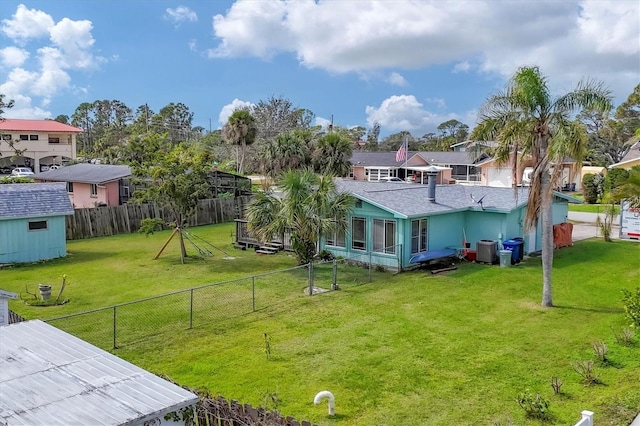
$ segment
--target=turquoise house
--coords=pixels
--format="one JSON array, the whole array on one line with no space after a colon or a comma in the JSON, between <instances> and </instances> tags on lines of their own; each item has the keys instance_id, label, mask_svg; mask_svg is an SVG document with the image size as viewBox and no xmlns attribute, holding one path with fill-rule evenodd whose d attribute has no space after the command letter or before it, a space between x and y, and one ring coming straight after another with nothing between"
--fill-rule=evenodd
<instances>
[{"instance_id":1,"label":"turquoise house","mask_svg":"<svg viewBox=\"0 0 640 426\"><path fill-rule=\"evenodd\" d=\"M25 184L0 184L0 264L33 262L66 256L66 223L65 216L74 214L74 210L68 196L65 183L27 183Z\"/></svg>"},{"instance_id":2,"label":"turquoise house","mask_svg":"<svg viewBox=\"0 0 640 426\"><path fill-rule=\"evenodd\" d=\"M409 260L417 254L454 248L462 251L465 240L473 250L479 240L509 239L519 237L524 239L524 253L541 251L541 226L526 234L523 227L529 188L521 187L516 189L481 186L437 185L433 194L429 194L429 186L400 182L394 183L361 181L346 179L336 181L338 189L352 194L356 199L356 205L348 218L350 226L345 234L327 236L321 240L321 248L330 251L333 255L383 266L390 269L399 270L413 266ZM553 207L553 223L559 224L567 221L568 202L581 202L571 197L555 192Z\"/></svg>"}]
</instances>

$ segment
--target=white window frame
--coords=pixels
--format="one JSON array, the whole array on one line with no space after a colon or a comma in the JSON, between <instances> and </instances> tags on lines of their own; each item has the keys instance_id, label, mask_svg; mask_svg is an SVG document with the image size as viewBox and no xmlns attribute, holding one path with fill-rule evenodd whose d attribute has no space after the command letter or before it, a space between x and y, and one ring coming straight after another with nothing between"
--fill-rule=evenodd
<instances>
[{"instance_id":1,"label":"white window frame","mask_svg":"<svg viewBox=\"0 0 640 426\"><path fill-rule=\"evenodd\" d=\"M90 184L90 196L96 198L98 194L98 188L97 184Z\"/></svg>"},{"instance_id":2,"label":"white window frame","mask_svg":"<svg viewBox=\"0 0 640 426\"><path fill-rule=\"evenodd\" d=\"M397 224L396 220L382 219L373 219L373 251L377 253L390 254L395 254L396 252Z\"/></svg>"},{"instance_id":3,"label":"white window frame","mask_svg":"<svg viewBox=\"0 0 640 426\"><path fill-rule=\"evenodd\" d=\"M411 254L415 254L424 252L428 251L428 222L427 218L411 220ZM417 228L414 227L414 224L417 224Z\"/></svg>"},{"instance_id":4,"label":"white window frame","mask_svg":"<svg viewBox=\"0 0 640 426\"><path fill-rule=\"evenodd\" d=\"M362 217L352 217L351 222L351 250L367 251L367 222L366 218ZM357 230L355 225L356 221L363 224L362 234L362 238L357 238L356 232Z\"/></svg>"},{"instance_id":5,"label":"white window frame","mask_svg":"<svg viewBox=\"0 0 640 426\"><path fill-rule=\"evenodd\" d=\"M346 248L346 235L344 231L336 231L326 237L326 245L342 248Z\"/></svg>"}]
</instances>

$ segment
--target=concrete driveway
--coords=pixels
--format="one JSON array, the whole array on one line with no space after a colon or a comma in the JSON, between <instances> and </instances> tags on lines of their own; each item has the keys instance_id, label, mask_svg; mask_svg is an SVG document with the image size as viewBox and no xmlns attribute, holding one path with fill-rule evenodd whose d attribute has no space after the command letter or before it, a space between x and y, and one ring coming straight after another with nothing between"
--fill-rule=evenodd
<instances>
[{"instance_id":1,"label":"concrete driveway","mask_svg":"<svg viewBox=\"0 0 640 426\"><path fill-rule=\"evenodd\" d=\"M575 241L591 238L602 238L602 234L600 228L595 224L599 215L604 220L604 214L577 212L568 211L568 220L574 223L572 236L572 240ZM620 230L619 227L620 219L618 215L614 219L614 223L611 234L612 239L619 239L619 234Z\"/></svg>"}]
</instances>

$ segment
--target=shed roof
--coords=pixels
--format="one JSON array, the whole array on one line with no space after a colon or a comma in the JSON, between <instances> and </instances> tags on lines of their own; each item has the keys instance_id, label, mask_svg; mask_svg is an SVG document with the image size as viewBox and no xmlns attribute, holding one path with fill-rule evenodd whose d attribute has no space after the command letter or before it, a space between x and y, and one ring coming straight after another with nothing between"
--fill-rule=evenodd
<instances>
[{"instance_id":1,"label":"shed roof","mask_svg":"<svg viewBox=\"0 0 640 426\"><path fill-rule=\"evenodd\" d=\"M131 175L131 170L129 166L125 165L110 165L100 164L80 163L35 174L33 177L40 180L66 182L74 182L96 184L102 184L120 179Z\"/></svg>"},{"instance_id":2,"label":"shed roof","mask_svg":"<svg viewBox=\"0 0 640 426\"><path fill-rule=\"evenodd\" d=\"M353 166L370 167L370 166L391 167L402 167L405 161L399 162L396 161L396 151L391 152L353 152L351 158L351 162ZM407 154L407 158L409 158L417 152L410 150Z\"/></svg>"},{"instance_id":3,"label":"shed roof","mask_svg":"<svg viewBox=\"0 0 640 426\"><path fill-rule=\"evenodd\" d=\"M15 184L0 184L0 220L7 219L25 218L48 217L74 214L74 210L70 200L64 183L19 183Z\"/></svg>"},{"instance_id":4,"label":"shed roof","mask_svg":"<svg viewBox=\"0 0 640 426\"><path fill-rule=\"evenodd\" d=\"M80 133L84 131L82 129L52 120L40 120L18 119L7 119L0 121L0 131L13 131L36 132L74 133Z\"/></svg>"},{"instance_id":5,"label":"shed roof","mask_svg":"<svg viewBox=\"0 0 640 426\"><path fill-rule=\"evenodd\" d=\"M199 399L195 394L138 367L84 341L39 320L33 320L0 327L0 424L19 425L128 425L137 424L193 404Z\"/></svg>"},{"instance_id":6,"label":"shed roof","mask_svg":"<svg viewBox=\"0 0 640 426\"><path fill-rule=\"evenodd\" d=\"M473 165L478 154L467 152L439 151L410 151L407 153L408 163L412 163L414 157L418 156L430 164L437 165ZM396 151L390 152L353 152L351 159L351 165L365 167L395 167L399 168L404 167L405 162L396 162Z\"/></svg>"}]
</instances>

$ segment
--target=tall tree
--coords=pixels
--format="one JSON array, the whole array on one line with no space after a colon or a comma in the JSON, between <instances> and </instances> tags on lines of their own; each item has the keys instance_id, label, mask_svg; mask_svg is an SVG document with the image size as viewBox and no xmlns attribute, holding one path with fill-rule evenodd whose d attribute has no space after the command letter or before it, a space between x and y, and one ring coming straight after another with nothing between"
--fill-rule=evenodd
<instances>
[{"instance_id":1,"label":"tall tree","mask_svg":"<svg viewBox=\"0 0 640 426\"><path fill-rule=\"evenodd\" d=\"M162 108L151 119L151 123L153 130L159 133L166 132L169 136L170 143L176 144L180 142L189 142L193 117L193 114L185 104L181 103L176 104L172 102Z\"/></svg>"},{"instance_id":2,"label":"tall tree","mask_svg":"<svg viewBox=\"0 0 640 426\"><path fill-rule=\"evenodd\" d=\"M0 93L0 122L5 120L3 116L5 112L5 109L11 109L14 105L14 100L10 100L7 102L4 101L5 95ZM19 148L14 145L20 141L18 140L13 140L9 139L9 140L0 139L0 143L4 142L8 144L9 148L13 150L15 156L21 156L25 149L20 150ZM0 152L0 158L2 155Z\"/></svg>"},{"instance_id":3,"label":"tall tree","mask_svg":"<svg viewBox=\"0 0 640 426\"><path fill-rule=\"evenodd\" d=\"M279 177L277 183L282 193L281 197L268 192L258 193L247 209L248 228L260 241L268 241L289 231L291 232L292 244L300 265L311 262L316 254L320 237L335 232L345 232L347 228L347 216L354 204L354 198L349 194L337 191L332 177L318 175L309 170L289 170Z\"/></svg>"},{"instance_id":4,"label":"tall tree","mask_svg":"<svg viewBox=\"0 0 640 426\"><path fill-rule=\"evenodd\" d=\"M223 127L222 131L223 137L227 143L236 145L237 149L237 173L244 174L244 161L246 153L246 147L254 142L256 138L257 130L255 120L250 111L245 108L234 110L227 122Z\"/></svg>"},{"instance_id":5,"label":"tall tree","mask_svg":"<svg viewBox=\"0 0 640 426\"><path fill-rule=\"evenodd\" d=\"M497 160L502 163L510 162L515 174L518 169L518 155L530 156L534 164L525 217L525 228L530 229L536 226L540 217L542 228L542 255L543 285L542 306L552 307L553 222L552 211L553 191L550 172L552 164L561 162L564 157L569 156L580 162L584 152L586 139L582 126L572 119L572 114L578 110L587 108L598 111L607 111L611 109L611 93L600 83L592 81L581 81L575 90L556 98L551 95L546 77L542 75L538 67L521 67L511 78L505 90L490 97L483 106L480 116L480 122L472 132L471 139L498 142L496 153Z\"/></svg>"},{"instance_id":6,"label":"tall tree","mask_svg":"<svg viewBox=\"0 0 640 426\"><path fill-rule=\"evenodd\" d=\"M4 120L3 116L5 112L5 109L9 109L13 107L14 105L14 100L10 100L7 102L5 102L5 95L1 93L0 94L0 121Z\"/></svg>"},{"instance_id":7,"label":"tall tree","mask_svg":"<svg viewBox=\"0 0 640 426\"><path fill-rule=\"evenodd\" d=\"M442 123L436 128L440 132L440 136L438 146L439 150L444 151L450 151L453 144L461 142L467 139L469 127L465 124L457 120L453 119Z\"/></svg>"},{"instance_id":8,"label":"tall tree","mask_svg":"<svg viewBox=\"0 0 640 426\"><path fill-rule=\"evenodd\" d=\"M312 163L314 171L321 174L339 176L343 177L348 176L351 169L352 141L348 137L338 133L329 133L318 140L312 156Z\"/></svg>"}]
</instances>

